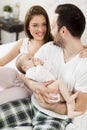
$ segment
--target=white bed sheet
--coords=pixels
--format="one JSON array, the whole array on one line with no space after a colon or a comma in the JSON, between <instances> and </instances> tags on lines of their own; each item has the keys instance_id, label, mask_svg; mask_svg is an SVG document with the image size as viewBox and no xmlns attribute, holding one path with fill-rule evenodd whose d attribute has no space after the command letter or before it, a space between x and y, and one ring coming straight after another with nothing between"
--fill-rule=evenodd
<instances>
[{"instance_id":1,"label":"white bed sheet","mask_svg":"<svg viewBox=\"0 0 87 130\"><path fill-rule=\"evenodd\" d=\"M84 112L86 113L81 116L77 117L73 120L73 123L71 123L67 126L66 130L87 130L87 112ZM13 42L11 43L0 45L0 57L6 54L9 50L10 49L12 49L10 48L16 44L16 42ZM14 128L6 128L3 130L32 130L32 128L30 127L18 127ZM15 59L5 66L11 67L16 69L15 65L15 61L16 57Z\"/></svg>"}]
</instances>

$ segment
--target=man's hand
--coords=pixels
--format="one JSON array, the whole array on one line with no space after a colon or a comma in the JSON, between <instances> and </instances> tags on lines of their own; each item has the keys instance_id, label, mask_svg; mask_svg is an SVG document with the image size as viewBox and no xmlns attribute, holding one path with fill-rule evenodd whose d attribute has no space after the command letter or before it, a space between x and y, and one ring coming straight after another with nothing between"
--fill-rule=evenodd
<instances>
[{"instance_id":1,"label":"man's hand","mask_svg":"<svg viewBox=\"0 0 87 130\"><path fill-rule=\"evenodd\" d=\"M60 102L58 103L49 103L46 101L46 97L45 97L41 94L40 90L37 90L35 94L35 96L38 101L40 105L41 106L46 109L50 110L59 114L64 114L65 116L67 109L66 108L66 104L64 103L61 104Z\"/></svg>"},{"instance_id":2,"label":"man's hand","mask_svg":"<svg viewBox=\"0 0 87 130\"><path fill-rule=\"evenodd\" d=\"M38 89L40 89L42 93L44 93L48 90L47 89L43 83L41 83L31 80L24 76L26 75L22 74L21 73L21 77L24 82L27 86L29 88L34 92Z\"/></svg>"}]
</instances>

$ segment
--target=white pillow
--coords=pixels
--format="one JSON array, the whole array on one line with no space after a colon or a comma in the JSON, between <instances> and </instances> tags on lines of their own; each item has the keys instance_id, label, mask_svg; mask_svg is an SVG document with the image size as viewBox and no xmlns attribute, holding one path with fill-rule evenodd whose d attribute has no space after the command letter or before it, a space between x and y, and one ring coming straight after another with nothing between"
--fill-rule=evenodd
<instances>
[{"instance_id":1,"label":"white pillow","mask_svg":"<svg viewBox=\"0 0 87 130\"><path fill-rule=\"evenodd\" d=\"M0 67L0 91L1 91L10 87L13 87L14 85L14 81L15 81L18 74L18 72L13 68L4 67Z\"/></svg>"}]
</instances>

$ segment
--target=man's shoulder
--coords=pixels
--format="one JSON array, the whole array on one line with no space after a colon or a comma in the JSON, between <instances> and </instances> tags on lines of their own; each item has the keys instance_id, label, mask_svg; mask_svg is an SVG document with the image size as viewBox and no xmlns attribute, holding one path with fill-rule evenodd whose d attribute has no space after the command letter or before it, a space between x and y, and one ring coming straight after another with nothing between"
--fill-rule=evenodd
<instances>
[{"instance_id":1,"label":"man's shoulder","mask_svg":"<svg viewBox=\"0 0 87 130\"><path fill-rule=\"evenodd\" d=\"M58 46L54 45L54 42L52 41L50 42L49 42L45 44L41 47L40 48L35 55L35 57L42 58L40 59L44 60L48 59L46 60L50 59L51 60L55 58L53 57L57 57L60 56L60 51L61 53L60 49L61 50Z\"/></svg>"},{"instance_id":2,"label":"man's shoulder","mask_svg":"<svg viewBox=\"0 0 87 130\"><path fill-rule=\"evenodd\" d=\"M56 50L57 48L57 50L61 48L57 46L54 44L54 41L49 41L51 42L48 42L41 47L41 49L47 49L47 50L51 49Z\"/></svg>"},{"instance_id":3,"label":"man's shoulder","mask_svg":"<svg viewBox=\"0 0 87 130\"><path fill-rule=\"evenodd\" d=\"M44 47L47 46L45 47L50 46L54 46L54 42L52 41L46 43L41 47Z\"/></svg>"},{"instance_id":4,"label":"man's shoulder","mask_svg":"<svg viewBox=\"0 0 87 130\"><path fill-rule=\"evenodd\" d=\"M87 58L80 58L80 64L84 66L86 66L86 68L87 68L86 64L87 66Z\"/></svg>"},{"instance_id":5,"label":"man's shoulder","mask_svg":"<svg viewBox=\"0 0 87 130\"><path fill-rule=\"evenodd\" d=\"M80 71L82 70L83 71L87 72L87 58L80 58L78 66L78 68L82 69Z\"/></svg>"}]
</instances>

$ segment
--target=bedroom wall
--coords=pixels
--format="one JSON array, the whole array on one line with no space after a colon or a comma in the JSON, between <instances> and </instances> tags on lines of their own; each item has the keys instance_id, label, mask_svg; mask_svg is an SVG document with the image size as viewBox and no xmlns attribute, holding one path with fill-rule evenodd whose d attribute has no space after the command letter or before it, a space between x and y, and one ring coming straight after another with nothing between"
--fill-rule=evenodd
<instances>
[{"instance_id":1,"label":"bedroom wall","mask_svg":"<svg viewBox=\"0 0 87 130\"><path fill-rule=\"evenodd\" d=\"M4 0L0 2L0 16L4 15L3 14L3 10L2 12L3 5L8 4L12 6L14 6L14 5L16 2L20 4L20 14L19 19L23 21L24 21L24 19L27 9L33 5L37 5L35 4L41 5L46 9L49 15L50 19L51 23L52 22L54 11L56 7L58 4L67 3L72 3L78 6L83 12L86 18L87 21L87 3L86 5L87 1L85 0L76 0L78 1L74 0L49 0L51 1L45 0ZM13 33L11 34L4 31L0 32L2 33L2 41L3 43L7 43L15 40L15 33ZM87 44L87 36L86 38L87 32L87 26L86 24L86 29L82 37L82 40L84 44ZM22 32L21 34L20 32L19 38L24 37L25 37L24 32Z\"/></svg>"}]
</instances>

